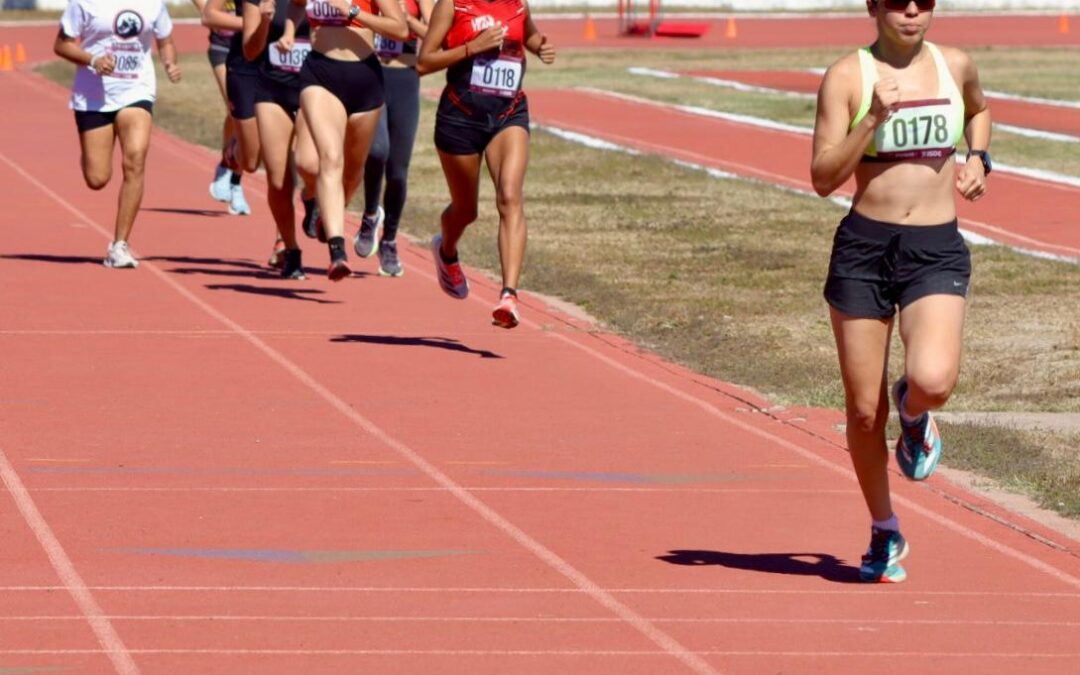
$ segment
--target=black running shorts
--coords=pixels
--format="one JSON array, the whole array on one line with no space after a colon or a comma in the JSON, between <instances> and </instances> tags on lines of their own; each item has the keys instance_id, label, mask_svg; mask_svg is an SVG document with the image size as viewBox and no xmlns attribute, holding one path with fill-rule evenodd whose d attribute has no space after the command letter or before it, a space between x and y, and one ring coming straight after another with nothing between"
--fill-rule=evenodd
<instances>
[{"instance_id":1,"label":"black running shorts","mask_svg":"<svg viewBox=\"0 0 1080 675\"><path fill-rule=\"evenodd\" d=\"M256 91L255 103L271 103L280 106L291 116L295 118L300 106L300 89L296 86L285 83L260 75Z\"/></svg>"},{"instance_id":2,"label":"black running shorts","mask_svg":"<svg viewBox=\"0 0 1080 675\"><path fill-rule=\"evenodd\" d=\"M250 71L227 68L226 79L226 90L229 103L230 115L237 120L245 120L253 118L255 114L254 107L260 77L257 70Z\"/></svg>"},{"instance_id":3,"label":"black running shorts","mask_svg":"<svg viewBox=\"0 0 1080 675\"><path fill-rule=\"evenodd\" d=\"M81 133L113 124L117 115L123 108L113 111L106 112L94 111L74 111L76 125L79 132ZM153 114L153 102L146 100L141 100L124 107L127 108L139 108Z\"/></svg>"},{"instance_id":4,"label":"black running shorts","mask_svg":"<svg viewBox=\"0 0 1080 675\"><path fill-rule=\"evenodd\" d=\"M931 226L914 226L898 225L869 219L852 210L842 221L836 231L824 295L830 306L851 317L885 319L893 316L898 305L900 309L925 296L941 294L967 297L971 273L970 253L958 229L957 221Z\"/></svg>"},{"instance_id":5,"label":"black running shorts","mask_svg":"<svg viewBox=\"0 0 1080 675\"><path fill-rule=\"evenodd\" d=\"M384 81L381 63L375 53L361 61L343 61L332 59L316 51L312 51L303 64L300 74L300 90L310 86L318 86L324 88L337 97L343 104L348 115L371 111L379 108L385 103Z\"/></svg>"}]
</instances>

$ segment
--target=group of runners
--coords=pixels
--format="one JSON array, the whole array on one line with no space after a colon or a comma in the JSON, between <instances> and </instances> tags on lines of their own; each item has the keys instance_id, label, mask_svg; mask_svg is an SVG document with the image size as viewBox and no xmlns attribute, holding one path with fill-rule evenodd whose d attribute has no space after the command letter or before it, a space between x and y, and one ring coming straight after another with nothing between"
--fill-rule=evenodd
<instances>
[{"instance_id":1,"label":"group of runners","mask_svg":"<svg viewBox=\"0 0 1080 675\"><path fill-rule=\"evenodd\" d=\"M304 278L294 216L294 171L301 178L305 234L328 243L328 278L338 280L350 274L345 242L345 206L363 182L366 208L352 247L359 256L379 255L381 274L402 274L395 238L405 200L408 169L419 113L419 76L447 69L447 82L439 102L434 139L451 197L431 246L441 288L453 298L465 299L470 289L456 250L465 228L476 219L480 172L485 158L496 190L503 285L492 321L508 328L518 324L517 291L527 242L522 190L528 157L528 104L521 87L528 51L551 64L556 52L533 23L525 0L381 0L245 0L230 10L225 0L207 0L203 22L212 29L210 54L216 70L224 58L230 117L223 126L223 153L210 190L240 213L239 176L263 163L278 237L271 260L288 278ZM905 477L922 481L935 470L943 448L931 411L944 406L958 380L966 302L971 273L970 256L957 227L955 193L970 201L982 197L990 169L990 115L974 63L966 53L926 42L936 0L865 0L878 34L872 45L840 59L826 73L819 92L811 174L818 194L829 195L854 175L857 186L852 208L836 231L824 293L830 310L846 398L848 445L871 520L871 542L859 568L863 581L900 582L907 577L901 562L910 550L891 504L885 431L889 411L888 350L895 321L904 347L904 371L890 390L902 426L895 457ZM98 190L109 181L114 140L119 137L125 167L114 236L104 263L112 268L137 265L126 244L139 203L155 91L149 44L154 37L170 80L179 80L169 18L161 0L71 0L62 20L56 53L80 65L72 93L87 185ZM962 167L955 162L956 147L964 137L970 152Z\"/></svg>"},{"instance_id":2,"label":"group of runners","mask_svg":"<svg viewBox=\"0 0 1080 675\"><path fill-rule=\"evenodd\" d=\"M470 288L456 250L465 228L477 218L479 174L485 159L495 187L504 284L492 316L493 324L510 329L519 324L517 297L527 238L522 194L529 146L528 104L522 86L528 51L550 65L556 50L534 24L526 0L399 0L193 0L210 32L208 56L229 111L222 128L221 155L209 191L235 214L251 213L241 186L242 175L264 167L276 236L268 263L290 279L306 278L296 228L296 176L299 180L303 233L328 245L327 277L335 282L351 275L346 246L346 206L363 184L365 209L351 246L358 257L378 256L380 274L396 278L404 273L396 238L407 195L408 171L419 123L421 75L447 69L447 79L436 117L435 142L451 196L431 245L440 286L451 297L464 300ZM104 262L109 268L137 267L127 242L140 204L156 87L150 46L155 38L164 67L173 82L181 78L164 0L69 0L55 47L56 54L79 65L71 99L80 139L84 177L91 188L101 190L109 181L116 138L124 154L124 178L114 237Z\"/></svg>"}]
</instances>

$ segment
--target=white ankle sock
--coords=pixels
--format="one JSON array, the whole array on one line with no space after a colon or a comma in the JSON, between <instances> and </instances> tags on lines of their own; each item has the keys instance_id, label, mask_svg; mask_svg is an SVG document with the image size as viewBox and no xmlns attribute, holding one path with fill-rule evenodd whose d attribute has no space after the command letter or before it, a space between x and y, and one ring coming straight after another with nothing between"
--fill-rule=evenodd
<instances>
[{"instance_id":1,"label":"white ankle sock","mask_svg":"<svg viewBox=\"0 0 1080 675\"><path fill-rule=\"evenodd\" d=\"M888 519L881 521L872 520L873 527L883 530L888 530L896 532L899 532L898 520L895 514Z\"/></svg>"}]
</instances>

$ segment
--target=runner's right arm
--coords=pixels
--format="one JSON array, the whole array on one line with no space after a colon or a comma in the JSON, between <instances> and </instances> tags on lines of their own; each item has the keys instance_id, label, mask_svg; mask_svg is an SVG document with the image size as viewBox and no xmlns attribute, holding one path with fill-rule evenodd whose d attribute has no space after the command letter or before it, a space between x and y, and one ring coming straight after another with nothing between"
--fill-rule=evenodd
<instances>
[{"instance_id":1,"label":"runner's right arm","mask_svg":"<svg viewBox=\"0 0 1080 675\"><path fill-rule=\"evenodd\" d=\"M853 96L857 100L854 84L860 82L859 60L855 57L848 57L831 66L824 76L818 95L811 170L812 183L817 194L824 197L835 191L853 175L878 127L887 120L899 102L899 88L895 78L883 78L876 83L869 112L854 129L850 129L853 116Z\"/></svg>"},{"instance_id":2,"label":"runner's right arm","mask_svg":"<svg viewBox=\"0 0 1080 675\"><path fill-rule=\"evenodd\" d=\"M480 33L477 37L463 45L450 49L444 49L442 45L453 23L454 13L454 2L447 0L441 0L435 6L425 39L422 41L417 63L417 71L421 76L442 70L464 59L500 46L506 34L506 28L500 25L493 26Z\"/></svg>"}]
</instances>

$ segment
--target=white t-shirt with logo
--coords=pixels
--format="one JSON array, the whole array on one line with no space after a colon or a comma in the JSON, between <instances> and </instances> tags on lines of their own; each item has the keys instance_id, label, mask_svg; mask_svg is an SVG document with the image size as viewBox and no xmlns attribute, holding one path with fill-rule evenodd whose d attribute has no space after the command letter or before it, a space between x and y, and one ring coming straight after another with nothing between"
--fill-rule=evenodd
<instances>
[{"instance_id":1,"label":"white t-shirt with logo","mask_svg":"<svg viewBox=\"0 0 1080 675\"><path fill-rule=\"evenodd\" d=\"M61 29L66 36L79 39L83 48L94 55L113 54L116 60L116 68L111 76L100 76L85 67L77 68L69 107L78 111L112 112L142 100L154 101L156 97L156 79L151 54L153 39L163 39L171 36L173 25L163 0L69 0L61 21Z\"/></svg>"}]
</instances>

